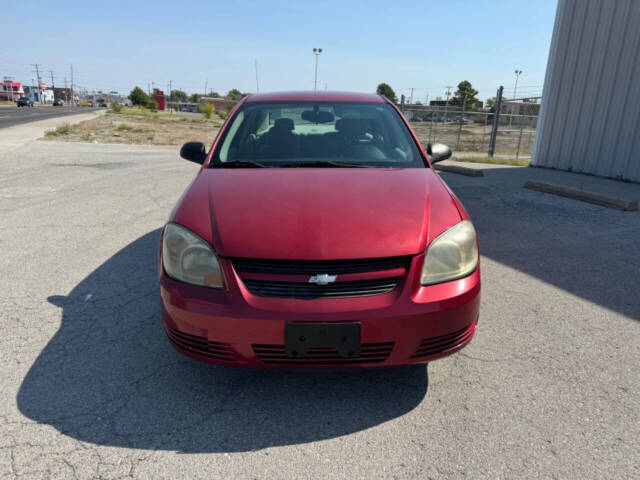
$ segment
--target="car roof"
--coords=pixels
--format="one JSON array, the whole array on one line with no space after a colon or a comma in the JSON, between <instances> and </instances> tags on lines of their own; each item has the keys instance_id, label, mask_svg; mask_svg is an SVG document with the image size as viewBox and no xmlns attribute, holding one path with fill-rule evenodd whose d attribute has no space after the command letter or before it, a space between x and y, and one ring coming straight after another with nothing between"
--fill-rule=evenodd
<instances>
[{"instance_id":1,"label":"car roof","mask_svg":"<svg viewBox=\"0 0 640 480\"><path fill-rule=\"evenodd\" d=\"M261 102L279 102L302 101L350 102L383 103L387 101L381 96L376 94L353 92L306 91L289 91L285 92L276 92L251 94L244 100L248 103Z\"/></svg>"}]
</instances>

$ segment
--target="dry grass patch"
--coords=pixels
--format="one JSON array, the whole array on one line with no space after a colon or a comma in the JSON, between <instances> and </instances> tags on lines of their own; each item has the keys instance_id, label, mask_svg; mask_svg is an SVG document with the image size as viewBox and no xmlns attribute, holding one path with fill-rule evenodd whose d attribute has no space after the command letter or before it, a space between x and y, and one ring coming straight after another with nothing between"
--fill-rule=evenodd
<instances>
[{"instance_id":1,"label":"dry grass patch","mask_svg":"<svg viewBox=\"0 0 640 480\"><path fill-rule=\"evenodd\" d=\"M502 157L485 157L481 156L475 157L464 157L458 158L454 156L451 159L458 162L482 163L489 164L495 164L515 166L530 166L530 160L528 159L504 158Z\"/></svg>"},{"instance_id":2,"label":"dry grass patch","mask_svg":"<svg viewBox=\"0 0 640 480\"><path fill-rule=\"evenodd\" d=\"M189 141L200 141L206 144L211 143L223 121L217 118L207 119L201 116L174 114L162 112L155 112L145 109L135 109L122 107L116 112L110 111L96 118L73 125L65 125L45 134L43 140L77 142L164 145L180 145Z\"/></svg>"}]
</instances>

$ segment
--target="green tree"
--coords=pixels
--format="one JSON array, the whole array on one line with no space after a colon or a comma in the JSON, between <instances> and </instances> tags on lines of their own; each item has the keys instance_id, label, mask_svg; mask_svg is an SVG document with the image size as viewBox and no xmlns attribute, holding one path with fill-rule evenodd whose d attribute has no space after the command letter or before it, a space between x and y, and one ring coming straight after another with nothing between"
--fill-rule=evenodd
<instances>
[{"instance_id":1,"label":"green tree","mask_svg":"<svg viewBox=\"0 0 640 480\"><path fill-rule=\"evenodd\" d=\"M199 103L203 95L198 93L194 93L189 96L188 101L194 103Z\"/></svg>"},{"instance_id":2,"label":"green tree","mask_svg":"<svg viewBox=\"0 0 640 480\"><path fill-rule=\"evenodd\" d=\"M227 94L226 97L231 100L240 100L243 96L242 92L241 92L237 89L233 88L235 89L231 89Z\"/></svg>"},{"instance_id":3,"label":"green tree","mask_svg":"<svg viewBox=\"0 0 640 480\"><path fill-rule=\"evenodd\" d=\"M170 97L170 101L177 102L187 102L188 98L188 97L187 93L181 90L177 89L171 91Z\"/></svg>"},{"instance_id":4,"label":"green tree","mask_svg":"<svg viewBox=\"0 0 640 480\"><path fill-rule=\"evenodd\" d=\"M128 97L131 101L133 105L140 106L147 106L151 99L141 88L136 86L130 93Z\"/></svg>"},{"instance_id":5,"label":"green tree","mask_svg":"<svg viewBox=\"0 0 640 480\"><path fill-rule=\"evenodd\" d=\"M398 103L398 101L395 93L393 89L386 83L382 83L377 86L376 93L384 96L394 103Z\"/></svg>"},{"instance_id":6,"label":"green tree","mask_svg":"<svg viewBox=\"0 0 640 480\"><path fill-rule=\"evenodd\" d=\"M474 89L469 81L466 80L459 83L457 89L449 103L452 105L462 106L464 105L466 109L470 109L479 101L476 97L478 91Z\"/></svg>"},{"instance_id":7,"label":"green tree","mask_svg":"<svg viewBox=\"0 0 640 480\"><path fill-rule=\"evenodd\" d=\"M494 114L496 111L496 97L491 97L486 100L485 105L485 111L487 111L487 121L489 122L493 121Z\"/></svg>"},{"instance_id":8,"label":"green tree","mask_svg":"<svg viewBox=\"0 0 640 480\"><path fill-rule=\"evenodd\" d=\"M207 95L205 95L205 96L213 98L220 98L221 96L218 92L214 91L209 91L211 92Z\"/></svg>"}]
</instances>

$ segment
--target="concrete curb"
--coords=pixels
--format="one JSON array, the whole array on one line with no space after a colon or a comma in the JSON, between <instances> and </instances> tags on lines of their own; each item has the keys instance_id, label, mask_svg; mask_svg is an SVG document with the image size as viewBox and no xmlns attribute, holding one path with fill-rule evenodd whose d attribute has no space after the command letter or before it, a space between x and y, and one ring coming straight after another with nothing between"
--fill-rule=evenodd
<instances>
[{"instance_id":1,"label":"concrete curb","mask_svg":"<svg viewBox=\"0 0 640 480\"><path fill-rule=\"evenodd\" d=\"M524 184L524 188L565 197L614 209L626 211L638 211L638 204L636 201L613 197L583 190L544 182L528 181Z\"/></svg>"},{"instance_id":2,"label":"concrete curb","mask_svg":"<svg viewBox=\"0 0 640 480\"><path fill-rule=\"evenodd\" d=\"M483 177L484 175L483 170L459 166L435 164L433 165L434 169L446 172L455 173L468 176L475 177Z\"/></svg>"}]
</instances>

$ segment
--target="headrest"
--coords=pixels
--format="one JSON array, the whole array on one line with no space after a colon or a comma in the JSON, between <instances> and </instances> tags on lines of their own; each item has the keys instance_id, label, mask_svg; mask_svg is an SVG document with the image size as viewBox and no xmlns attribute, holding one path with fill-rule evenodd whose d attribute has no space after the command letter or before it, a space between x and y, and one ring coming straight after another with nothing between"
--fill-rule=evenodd
<instances>
[{"instance_id":1,"label":"headrest","mask_svg":"<svg viewBox=\"0 0 640 480\"><path fill-rule=\"evenodd\" d=\"M366 128L364 122L359 119L347 118L342 118L336 121L335 126L336 130L343 134L352 135L359 135L365 132Z\"/></svg>"},{"instance_id":2,"label":"headrest","mask_svg":"<svg viewBox=\"0 0 640 480\"><path fill-rule=\"evenodd\" d=\"M274 129L280 131L292 131L294 128L294 123L292 119L288 118L278 118L274 123Z\"/></svg>"}]
</instances>

